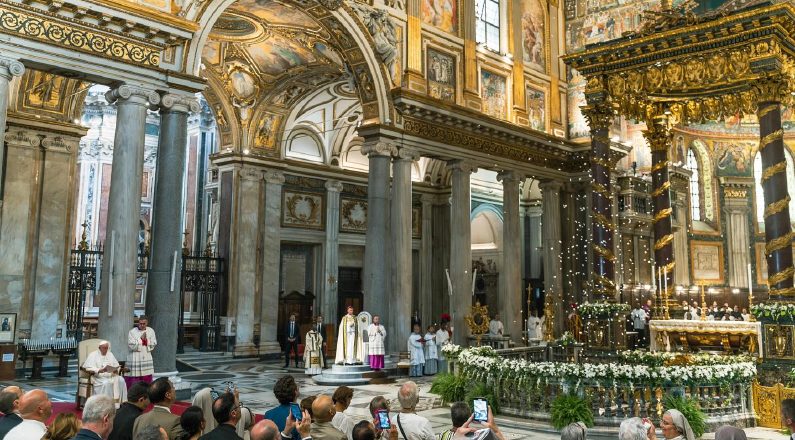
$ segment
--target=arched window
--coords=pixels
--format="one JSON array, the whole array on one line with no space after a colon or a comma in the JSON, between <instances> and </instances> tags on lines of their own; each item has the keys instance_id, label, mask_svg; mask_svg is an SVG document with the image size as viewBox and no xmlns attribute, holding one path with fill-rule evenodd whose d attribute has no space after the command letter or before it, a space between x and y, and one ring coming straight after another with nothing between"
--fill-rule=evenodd
<instances>
[{"instance_id":1,"label":"arched window","mask_svg":"<svg viewBox=\"0 0 795 440\"><path fill-rule=\"evenodd\" d=\"M764 213L765 205L764 194L761 181L762 171L762 165L761 156L758 152L755 157L754 164L755 194L756 216L761 231L764 227ZM793 159L789 152L785 150L785 156L787 164L787 188L790 195L795 194L795 168L793 168ZM791 201L789 205L790 217L791 221L795 221L795 202Z\"/></svg>"},{"instance_id":2,"label":"arched window","mask_svg":"<svg viewBox=\"0 0 795 440\"><path fill-rule=\"evenodd\" d=\"M486 48L496 52L500 52L500 21L501 17L499 0L476 0L476 42L484 44Z\"/></svg>"},{"instance_id":3,"label":"arched window","mask_svg":"<svg viewBox=\"0 0 795 440\"><path fill-rule=\"evenodd\" d=\"M691 172L690 183L689 181L690 195L690 207L691 221L701 221L701 207L700 188L699 165L694 150L692 148L688 149L686 166L685 168Z\"/></svg>"}]
</instances>

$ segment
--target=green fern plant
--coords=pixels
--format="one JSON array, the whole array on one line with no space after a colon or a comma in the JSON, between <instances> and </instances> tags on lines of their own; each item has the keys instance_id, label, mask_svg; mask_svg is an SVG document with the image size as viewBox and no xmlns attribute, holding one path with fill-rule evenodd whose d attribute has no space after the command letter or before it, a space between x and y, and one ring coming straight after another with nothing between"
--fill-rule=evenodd
<instances>
[{"instance_id":1,"label":"green fern plant","mask_svg":"<svg viewBox=\"0 0 795 440\"><path fill-rule=\"evenodd\" d=\"M664 398L663 404L666 409L676 409L680 411L688 421L693 432L696 438L701 437L707 429L706 416L704 412L702 412L696 400L679 396L669 395Z\"/></svg>"},{"instance_id":2,"label":"green fern plant","mask_svg":"<svg viewBox=\"0 0 795 440\"><path fill-rule=\"evenodd\" d=\"M553 402L551 406L551 422L554 427L559 430L572 423L578 422L582 422L588 427L593 427L593 414L588 401L576 395L568 394L560 394Z\"/></svg>"},{"instance_id":3,"label":"green fern plant","mask_svg":"<svg viewBox=\"0 0 795 440\"><path fill-rule=\"evenodd\" d=\"M437 375L434 379L431 387L430 392L439 395L444 403L456 402L464 400L469 382L466 378L447 373L443 373Z\"/></svg>"},{"instance_id":4,"label":"green fern plant","mask_svg":"<svg viewBox=\"0 0 795 440\"><path fill-rule=\"evenodd\" d=\"M494 415L499 414L500 407L499 402L493 388L482 382L477 382L468 387L464 399L470 407L470 409L474 410L473 405L474 398L482 398L486 400L491 408Z\"/></svg>"}]
</instances>

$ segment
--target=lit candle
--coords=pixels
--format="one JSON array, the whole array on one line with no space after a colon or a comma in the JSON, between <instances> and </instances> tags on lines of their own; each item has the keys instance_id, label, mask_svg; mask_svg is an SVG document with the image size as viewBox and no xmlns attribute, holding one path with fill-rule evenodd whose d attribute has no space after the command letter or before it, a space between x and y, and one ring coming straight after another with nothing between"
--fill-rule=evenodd
<instances>
[{"instance_id":1,"label":"lit candle","mask_svg":"<svg viewBox=\"0 0 795 440\"><path fill-rule=\"evenodd\" d=\"M749 298L749 305L750 307L750 302L752 298L752 288L753 284L752 279L752 268L750 263L749 262L747 266L748 272L748 278Z\"/></svg>"}]
</instances>

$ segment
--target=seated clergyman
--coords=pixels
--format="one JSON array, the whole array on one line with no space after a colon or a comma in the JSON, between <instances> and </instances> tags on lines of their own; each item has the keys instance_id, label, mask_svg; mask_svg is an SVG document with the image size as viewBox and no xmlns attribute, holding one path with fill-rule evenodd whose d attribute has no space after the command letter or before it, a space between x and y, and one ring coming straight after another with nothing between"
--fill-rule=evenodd
<instances>
[{"instance_id":1,"label":"seated clergyman","mask_svg":"<svg viewBox=\"0 0 795 440\"><path fill-rule=\"evenodd\" d=\"M124 379L118 375L119 364L115 357L110 350L110 342L102 340L100 343L97 350L89 354L83 365L84 369L92 374L91 380L93 385L93 394L103 394L113 398L117 406L122 402L127 401L127 391Z\"/></svg>"}]
</instances>

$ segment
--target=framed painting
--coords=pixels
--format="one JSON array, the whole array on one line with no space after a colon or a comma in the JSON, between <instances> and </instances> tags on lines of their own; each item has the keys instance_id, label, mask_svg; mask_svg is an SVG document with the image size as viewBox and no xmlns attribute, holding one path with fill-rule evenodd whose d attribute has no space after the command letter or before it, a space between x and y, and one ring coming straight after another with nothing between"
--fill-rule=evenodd
<instances>
[{"instance_id":1,"label":"framed painting","mask_svg":"<svg viewBox=\"0 0 795 440\"><path fill-rule=\"evenodd\" d=\"M720 242L702 241L690 241L692 277L697 282L706 282L714 284L724 284L724 273L723 244Z\"/></svg>"},{"instance_id":2,"label":"framed painting","mask_svg":"<svg viewBox=\"0 0 795 440\"><path fill-rule=\"evenodd\" d=\"M17 313L0 313L0 343L14 343L15 341L16 321Z\"/></svg>"}]
</instances>

